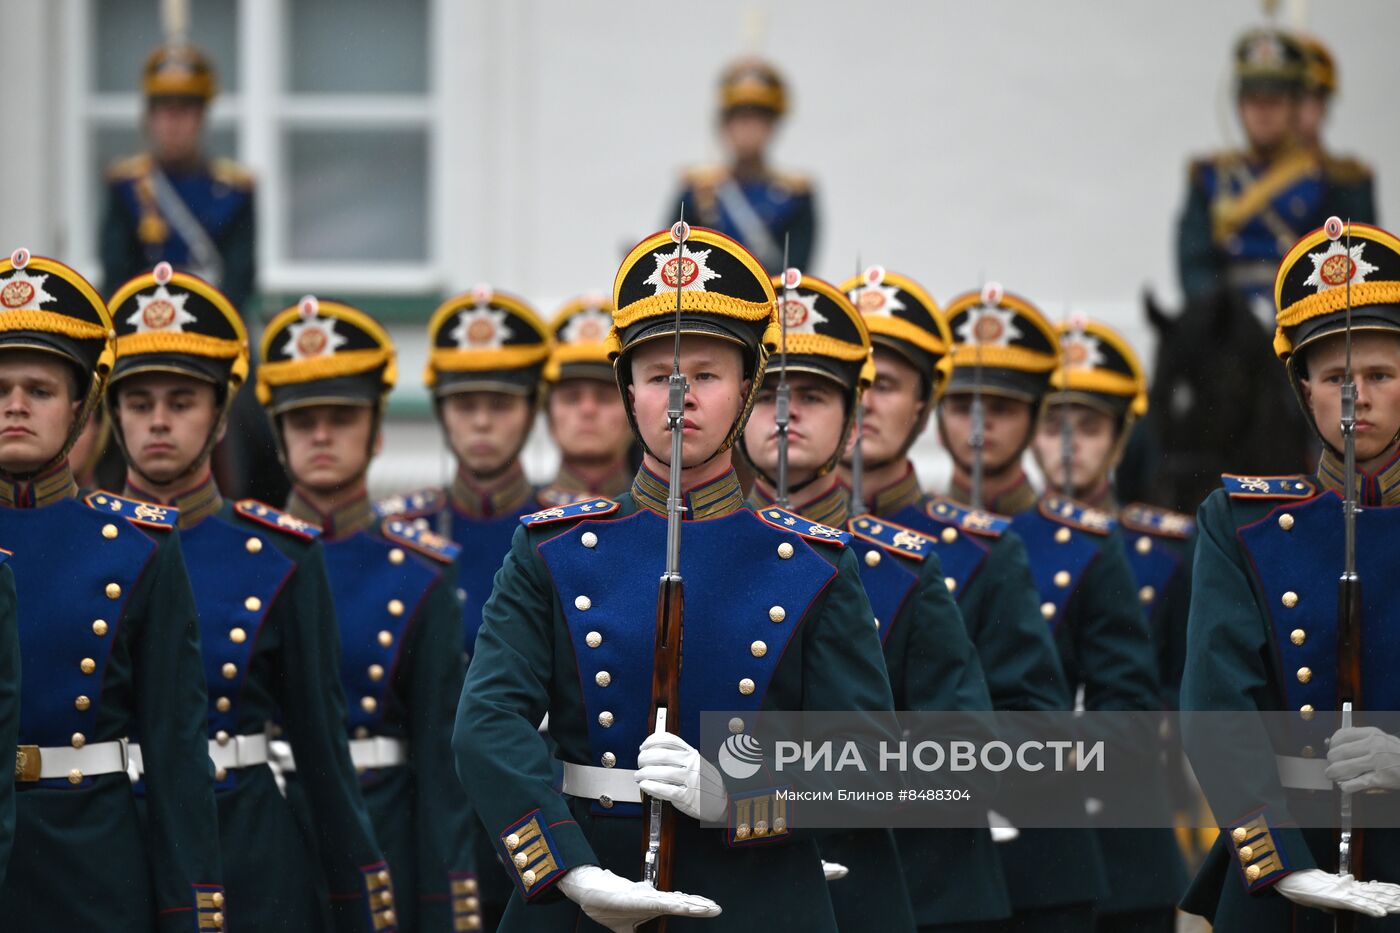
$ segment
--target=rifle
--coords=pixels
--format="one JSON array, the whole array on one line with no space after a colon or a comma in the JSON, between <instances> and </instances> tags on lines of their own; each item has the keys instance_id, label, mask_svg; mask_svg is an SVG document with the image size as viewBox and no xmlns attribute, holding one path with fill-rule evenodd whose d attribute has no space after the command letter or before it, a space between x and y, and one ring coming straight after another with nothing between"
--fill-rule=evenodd
<instances>
[{"instance_id":1,"label":"rifle","mask_svg":"<svg viewBox=\"0 0 1400 933\"><path fill-rule=\"evenodd\" d=\"M1343 513L1344 525L1344 568L1339 580L1338 619L1338 693L1341 704L1341 728L1351 728L1355 705L1359 699L1361 654L1360 638L1361 584L1356 565L1355 541L1358 506L1355 482L1355 407L1357 390L1352 367L1352 314L1349 273L1346 286L1345 360L1341 397L1341 430L1343 439L1344 481ZM1352 800L1350 793L1340 792L1338 873L1360 876L1361 833L1353 828ZM1350 221L1345 224L1336 216L1328 219L1324 227L1329 238L1335 242L1346 232L1346 258L1351 262ZM1335 913L1335 931L1345 933L1353 928L1355 914L1342 910Z\"/></svg>"},{"instance_id":2,"label":"rifle","mask_svg":"<svg viewBox=\"0 0 1400 933\"><path fill-rule=\"evenodd\" d=\"M863 403L858 398L856 402L853 430L855 441L851 456L851 472L849 513L853 516L864 514L866 510L863 492ZM856 277L861 278L862 274L859 254L856 259ZM864 273L867 283L869 283L870 274L868 270ZM857 301L860 296L857 291Z\"/></svg>"},{"instance_id":3,"label":"rifle","mask_svg":"<svg viewBox=\"0 0 1400 933\"><path fill-rule=\"evenodd\" d=\"M983 479L984 471L983 452L985 437L985 416L981 387L983 371L981 340L973 326L971 334L974 340L975 352L974 382L971 412L971 433L969 439L973 457L971 481L971 507L979 510L983 505ZM981 300L983 306L999 306L1004 294L1002 287L997 282L988 282L982 287Z\"/></svg>"},{"instance_id":4,"label":"rifle","mask_svg":"<svg viewBox=\"0 0 1400 933\"><path fill-rule=\"evenodd\" d=\"M1062 475L1062 496L1066 499L1074 499L1074 488L1072 475L1073 459L1073 427L1071 421L1071 413L1067 394L1069 389L1068 356L1064 343L1075 324L1066 314L1066 325L1061 347L1061 387L1062 399L1065 403L1061 414L1060 431L1060 451Z\"/></svg>"},{"instance_id":5,"label":"rifle","mask_svg":"<svg viewBox=\"0 0 1400 933\"><path fill-rule=\"evenodd\" d=\"M787 345L787 305L790 298L790 292L801 280L801 271L788 267L788 236L784 236L783 275L782 279L783 289L780 319L781 341L779 375L775 404L775 430L778 442L778 451L776 503L780 508L786 509L790 506L789 487L789 462L790 388L786 379Z\"/></svg>"},{"instance_id":6,"label":"rifle","mask_svg":"<svg viewBox=\"0 0 1400 933\"><path fill-rule=\"evenodd\" d=\"M671 236L676 245L676 300L673 367L669 380L667 423L671 441L667 506L666 566L659 582L653 661L653 672L649 719L654 723L654 732L666 731L679 717L680 672L684 609L683 581L680 568L681 515L684 510L681 485L683 446L683 417L688 384L680 368L680 321L686 242L690 233L682 207L680 220L672 227ZM644 844L643 880L658 890L670 890L674 855L674 808L669 802L650 797ZM665 915L643 924L641 929L662 933L666 927Z\"/></svg>"}]
</instances>

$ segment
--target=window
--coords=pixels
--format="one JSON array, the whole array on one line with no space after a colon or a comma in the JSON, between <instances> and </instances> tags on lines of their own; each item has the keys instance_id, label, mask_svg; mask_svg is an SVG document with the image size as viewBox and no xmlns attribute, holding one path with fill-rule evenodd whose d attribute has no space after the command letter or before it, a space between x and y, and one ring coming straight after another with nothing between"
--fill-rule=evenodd
<instances>
[{"instance_id":1,"label":"window","mask_svg":"<svg viewBox=\"0 0 1400 933\"><path fill-rule=\"evenodd\" d=\"M438 102L432 74L432 21L440 0L191 0L191 39L213 57L221 89L210 113L207 143L211 155L232 157L249 166L258 178L259 285L270 303L333 283L337 291L420 292L437 288L440 249L435 229L441 159L436 155ZM159 5L151 0L67 0L69 56L75 71L65 206L66 227L75 234L72 255L83 270L97 273L97 230L101 217L103 169L115 159L142 150L140 68L160 34Z\"/></svg>"}]
</instances>

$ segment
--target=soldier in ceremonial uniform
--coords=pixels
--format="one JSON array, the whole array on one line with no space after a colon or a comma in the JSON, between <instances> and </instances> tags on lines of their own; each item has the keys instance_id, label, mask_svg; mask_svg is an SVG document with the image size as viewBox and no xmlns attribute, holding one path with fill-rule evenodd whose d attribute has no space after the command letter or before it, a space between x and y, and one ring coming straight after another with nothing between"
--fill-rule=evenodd
<instances>
[{"instance_id":1,"label":"soldier in ceremonial uniform","mask_svg":"<svg viewBox=\"0 0 1400 933\"><path fill-rule=\"evenodd\" d=\"M367 495L366 474L383 440L380 431L387 396L396 381L395 352L381 325L356 308L308 296L271 320L263 336L258 395L274 424L294 486L288 510L293 517L320 526L328 575L340 629L339 678L351 703L346 720L350 749L373 825L397 887L396 899L387 889L370 894L373 909L404 931L478 930L481 923L469 835L469 809L453 770L450 747L452 725L463 676L460 610L455 596L454 545L405 521L377 515ZM301 760L299 751L294 763L298 786L317 779L317 762Z\"/></svg>"},{"instance_id":2,"label":"soldier in ceremonial uniform","mask_svg":"<svg viewBox=\"0 0 1400 933\"><path fill-rule=\"evenodd\" d=\"M320 923L322 910L334 908L337 931L379 930L386 912L371 908L384 862L373 835L344 738L345 703L335 662L339 640L318 530L255 501L226 502L211 472L211 453L249 368L247 336L235 309L213 286L163 263L119 288L108 303L117 332L117 360L108 391L108 404L128 466L124 494L177 508L181 542L198 609L205 676L210 687L207 714L208 755L213 761L225 878L230 897L237 906L229 930L305 932ZM270 768L267 722L278 719L299 759L310 763L302 783L331 904L317 904L315 876L295 813L281 795Z\"/></svg>"},{"instance_id":3,"label":"soldier in ceremonial uniform","mask_svg":"<svg viewBox=\"0 0 1400 933\"><path fill-rule=\"evenodd\" d=\"M720 134L730 160L728 165L692 168L684 174L677 204L683 204L687 221L717 230L743 243L772 274L781 271L786 241L788 262L800 268L811 264L816 234L815 198L808 178L775 170L766 163L767 151L788 107L786 85L771 64L749 57L729 65L720 80Z\"/></svg>"},{"instance_id":4,"label":"soldier in ceremonial uniform","mask_svg":"<svg viewBox=\"0 0 1400 933\"><path fill-rule=\"evenodd\" d=\"M876 381L865 397L862 443L865 487L872 513L914 530L932 541L981 662L993 708L999 710L1068 710L1072 701L1050 633L1041 615L1024 545L1006 518L923 493L908 454L953 374L952 335L935 302L916 281L877 266L842 284L864 316L874 344ZM1053 929L1063 914L1068 924L1087 924L1086 911L1104 889L1103 869L1094 845L1084 846L1081 834L1038 831L1015 834L998 819L993 832L1003 840L997 846L1014 915L1008 922L1018 929ZM999 916L997 898L983 890L978 911L964 918L966 924Z\"/></svg>"},{"instance_id":5,"label":"soldier in ceremonial uniform","mask_svg":"<svg viewBox=\"0 0 1400 933\"><path fill-rule=\"evenodd\" d=\"M982 370L983 387L996 392L1012 387L1047 390L1031 448L1051 490L1035 506L1013 518L1013 526L1026 542L1045 613L1070 681L1088 710L1155 710L1163 707L1160 685L1161 651L1149 632L1147 611L1180 566L1180 557L1154 553L1152 536L1135 533L1131 564L1116 520L1110 478L1135 419L1146 411L1146 382L1129 346L1108 327L1078 320L1061 325L1056 333L1028 307L1009 323L1038 346L1044 336L1061 345L1060 364L1049 374L1014 371L1014 357ZM1099 839L1108 872L1109 892L1097 905L1096 930L1171 932L1175 923L1175 905L1186 885L1185 867L1170 828L1114 829L1123 804L1111 801L1101 812ZM1170 813L1166 775L1153 782L1145 779L1134 789L1136 817L1155 809L1164 825ZM970 295L950 308L973 338L993 332L983 317L997 312ZM948 428L955 445L963 441L962 427ZM1025 343L1012 337L1006 347L1028 349ZM1143 751L1156 754L1150 742Z\"/></svg>"},{"instance_id":6,"label":"soldier in ceremonial uniform","mask_svg":"<svg viewBox=\"0 0 1400 933\"><path fill-rule=\"evenodd\" d=\"M1343 205L1362 212L1362 216L1375 223L1378 216L1375 208L1373 171L1369 165L1352 156L1338 156L1328 152L1322 138L1332 101L1338 90L1337 67L1330 50L1315 36L1301 34L1298 38L1306 57L1302 94L1298 111L1298 130L1300 142L1318 154L1332 190L1342 192L1337 196Z\"/></svg>"},{"instance_id":7,"label":"soldier in ceremonial uniform","mask_svg":"<svg viewBox=\"0 0 1400 933\"><path fill-rule=\"evenodd\" d=\"M693 228L679 242L666 232L647 237L629 253L616 276L611 353L630 422L646 453L630 492L613 501L602 497L525 516L487 606L453 735L459 773L467 784L494 789L472 799L517 887L501 928L513 930L629 930L647 917L666 912L671 930L835 930L819 852L773 789L729 791L716 766L697 748L702 710L735 710L729 729L742 734L761 710L890 710L892 701L869 602L861 586L848 534L776 509L748 510L730 461L778 335L773 291L762 265L739 244L714 231ZM666 419L681 285L679 367L686 381L681 481L684 515L679 558L686 598L679 678L680 709L662 733L649 722L657 583L666 564L669 433ZM674 894L638 881L644 832L642 793L675 807L674 880ZM546 711L563 766L562 794L553 784L553 766L536 726Z\"/></svg>"},{"instance_id":8,"label":"soldier in ceremonial uniform","mask_svg":"<svg viewBox=\"0 0 1400 933\"><path fill-rule=\"evenodd\" d=\"M757 473L749 504L757 510L778 506L776 400L781 366L791 393L787 489L793 510L809 520L850 530L863 582L873 608L897 710L990 710L991 704L981 667L930 539L887 520L850 514L850 487L834 472L847 445L860 397L874 379L870 336L862 317L842 291L815 277L802 276L789 288L774 280L787 321L787 354L771 361L740 448ZM987 829L898 830L898 852L888 829L830 832L820 840L823 857L850 868L850 878L831 887L832 901L842 930L961 929L966 920L1010 915L1000 869Z\"/></svg>"},{"instance_id":9,"label":"soldier in ceremonial uniform","mask_svg":"<svg viewBox=\"0 0 1400 933\"><path fill-rule=\"evenodd\" d=\"M0 268L0 542L24 542L9 560L20 595L18 618L22 668L14 851L0 895L0 914L9 928L37 930L187 931L223 929L226 904L221 879L217 823L206 738L207 703L195 606L171 509L97 492L81 503L65 455L101 398L113 363L113 323L103 300L81 276L59 262L17 250ZM141 831L128 774L128 739L139 737L144 746L149 830Z\"/></svg>"},{"instance_id":10,"label":"soldier in ceremonial uniform","mask_svg":"<svg viewBox=\"0 0 1400 933\"><path fill-rule=\"evenodd\" d=\"M1394 829L1357 829L1351 875L1338 875L1338 834L1324 822L1338 813L1338 790L1352 794L1358 815L1386 801L1363 792L1400 789L1388 762L1400 740L1373 727L1337 730L1342 667L1351 663L1339 648L1339 582L1344 566L1344 464L1341 401L1346 365L1347 302L1352 305L1351 369L1355 383L1356 569L1361 581L1355 705L1361 711L1400 710L1393 631L1397 611L1395 546L1400 494L1400 240L1381 229L1335 222L1333 233L1317 229L1300 240L1281 261L1275 287L1278 325L1274 345L1312 428L1325 447L1315 476L1226 476L1199 510L1187 660L1182 690L1182 711L1273 710L1295 713L1265 736L1254 731L1227 742L1201 734L1193 718L1182 718L1188 752L1223 830L1183 905L1211 919L1217 930L1330 930L1342 911L1352 912L1356 930L1400 930L1400 838Z\"/></svg>"},{"instance_id":11,"label":"soldier in ceremonial uniform","mask_svg":"<svg viewBox=\"0 0 1400 933\"><path fill-rule=\"evenodd\" d=\"M207 157L202 146L207 109L218 88L213 65L199 48L176 35L150 53L143 70L142 87L146 102L145 125L150 151L118 161L108 169L108 203L100 237L105 287L109 290L165 261L216 286L245 320L256 320L254 189L252 174L232 160ZM215 469L225 489L237 497L249 496L279 502L288 489L266 424L249 392L244 394L229 416L232 432L216 453Z\"/></svg>"},{"instance_id":12,"label":"soldier in ceremonial uniform","mask_svg":"<svg viewBox=\"0 0 1400 933\"><path fill-rule=\"evenodd\" d=\"M538 510L540 500L524 475L519 456L529 436L539 402L542 369L551 355L552 343L549 328L523 299L484 285L446 300L429 320L429 360L424 377L448 446L456 459L456 470L450 487L426 489L385 500L378 505L383 513L403 518L454 543L460 550L456 573L457 597L461 601L462 641L467 657L473 654L484 604L522 516ZM511 883L497 863L495 847L483 836L475 845L484 928L494 930L510 896Z\"/></svg>"},{"instance_id":13,"label":"soldier in ceremonial uniform","mask_svg":"<svg viewBox=\"0 0 1400 933\"><path fill-rule=\"evenodd\" d=\"M1287 32L1262 28L1243 35L1235 49L1236 100L1247 147L1196 160L1191 163L1187 202L1178 227L1178 262L1182 289L1189 301L1201 300L1222 287L1233 293L1263 321L1272 319L1271 288L1278 261L1303 231L1317 227L1332 212L1366 223L1373 219L1373 208L1353 179L1333 177L1317 154L1298 139L1298 114L1307 61L1302 45Z\"/></svg>"},{"instance_id":14,"label":"soldier in ceremonial uniform","mask_svg":"<svg viewBox=\"0 0 1400 933\"><path fill-rule=\"evenodd\" d=\"M627 491L634 472L630 458L633 442L607 354L605 339L611 326L611 306L605 297L578 298L562 307L551 324L554 346L543 373L546 389L545 410L550 431L562 458L555 480L539 491L538 500L542 508L562 505L597 496L613 497Z\"/></svg>"}]
</instances>

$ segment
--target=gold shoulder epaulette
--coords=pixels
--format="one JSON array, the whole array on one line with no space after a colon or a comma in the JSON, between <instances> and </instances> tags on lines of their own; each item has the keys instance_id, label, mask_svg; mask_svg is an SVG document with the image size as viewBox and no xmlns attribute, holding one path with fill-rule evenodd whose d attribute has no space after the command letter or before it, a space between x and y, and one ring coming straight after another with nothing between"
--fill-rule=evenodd
<instances>
[{"instance_id":1,"label":"gold shoulder epaulette","mask_svg":"<svg viewBox=\"0 0 1400 933\"><path fill-rule=\"evenodd\" d=\"M236 514L258 523L293 536L308 540L316 539L323 533L319 526L305 521L253 499L245 499L237 502L234 507Z\"/></svg>"},{"instance_id":2,"label":"gold shoulder epaulette","mask_svg":"<svg viewBox=\"0 0 1400 933\"><path fill-rule=\"evenodd\" d=\"M240 164L230 159L222 158L216 158L210 165L211 176L217 181L229 187L241 190L250 190L254 185L254 177L248 169Z\"/></svg>"},{"instance_id":3,"label":"gold shoulder epaulette","mask_svg":"<svg viewBox=\"0 0 1400 933\"><path fill-rule=\"evenodd\" d=\"M139 178L148 173L152 164L151 155L143 153L122 158L111 163L107 169L106 174L108 181L121 181Z\"/></svg>"},{"instance_id":4,"label":"gold shoulder epaulette","mask_svg":"<svg viewBox=\"0 0 1400 933\"><path fill-rule=\"evenodd\" d=\"M1119 515L1119 521L1124 528L1141 533L1184 540L1189 538L1195 530L1195 522L1189 515L1171 510L1140 503L1130 503L1122 508Z\"/></svg>"},{"instance_id":5,"label":"gold shoulder epaulette","mask_svg":"<svg viewBox=\"0 0 1400 933\"><path fill-rule=\"evenodd\" d=\"M383 535L392 542L410 548L416 552L436 561L449 564L456 560L461 549L455 542L428 529L420 528L410 520L399 518L389 518L382 521L380 528Z\"/></svg>"},{"instance_id":6,"label":"gold shoulder epaulette","mask_svg":"<svg viewBox=\"0 0 1400 933\"><path fill-rule=\"evenodd\" d=\"M775 171L772 177L776 182L795 194L805 194L809 192L812 186L811 177L801 173L786 171Z\"/></svg>"},{"instance_id":7,"label":"gold shoulder epaulette","mask_svg":"<svg viewBox=\"0 0 1400 933\"><path fill-rule=\"evenodd\" d=\"M1306 476L1300 474L1279 476L1243 476L1231 474L1221 474L1222 484L1231 498L1303 499L1311 497L1317 489Z\"/></svg>"},{"instance_id":8,"label":"gold shoulder epaulette","mask_svg":"<svg viewBox=\"0 0 1400 933\"><path fill-rule=\"evenodd\" d=\"M1346 184L1353 184L1372 178L1373 172L1369 165L1355 157L1326 155L1323 161L1324 173L1329 180Z\"/></svg>"},{"instance_id":9,"label":"gold shoulder epaulette","mask_svg":"<svg viewBox=\"0 0 1400 933\"><path fill-rule=\"evenodd\" d=\"M116 495L108 492L99 491L88 494L84 500L85 504L96 510L106 513L118 514L132 522L139 525L166 530L176 527L179 513L177 508L147 502Z\"/></svg>"},{"instance_id":10,"label":"gold shoulder epaulette","mask_svg":"<svg viewBox=\"0 0 1400 933\"><path fill-rule=\"evenodd\" d=\"M1116 526L1117 522L1109 513L1057 495L1046 495L1041 498L1038 506L1042 515L1058 523L1099 535L1108 535Z\"/></svg>"},{"instance_id":11,"label":"gold shoulder epaulette","mask_svg":"<svg viewBox=\"0 0 1400 933\"><path fill-rule=\"evenodd\" d=\"M525 527L534 527L574 518L595 517L612 513L620 507L618 502L604 497L596 497L542 510L522 516L519 520Z\"/></svg>"}]
</instances>

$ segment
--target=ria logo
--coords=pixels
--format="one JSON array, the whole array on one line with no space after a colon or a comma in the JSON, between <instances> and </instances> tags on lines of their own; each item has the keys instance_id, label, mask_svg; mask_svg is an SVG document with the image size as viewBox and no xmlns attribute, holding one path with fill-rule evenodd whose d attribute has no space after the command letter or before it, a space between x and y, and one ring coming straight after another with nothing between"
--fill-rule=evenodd
<instances>
[{"instance_id":1,"label":"ria logo","mask_svg":"<svg viewBox=\"0 0 1400 933\"><path fill-rule=\"evenodd\" d=\"M731 734L723 743L718 754L719 766L726 775L737 780L744 780L752 777L762 768L763 758L762 746L757 740L746 734Z\"/></svg>"}]
</instances>

